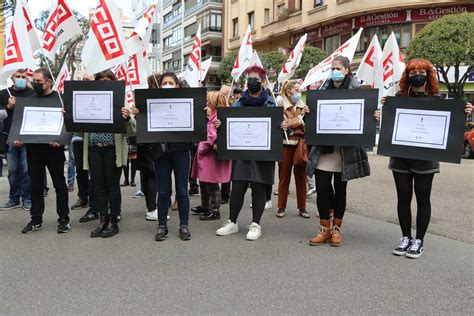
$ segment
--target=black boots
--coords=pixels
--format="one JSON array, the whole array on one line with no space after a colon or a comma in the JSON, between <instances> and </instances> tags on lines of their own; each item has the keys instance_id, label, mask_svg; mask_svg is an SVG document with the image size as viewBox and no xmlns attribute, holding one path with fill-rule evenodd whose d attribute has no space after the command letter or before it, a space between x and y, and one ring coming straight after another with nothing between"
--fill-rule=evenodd
<instances>
[{"instance_id":1,"label":"black boots","mask_svg":"<svg viewBox=\"0 0 474 316\"><path fill-rule=\"evenodd\" d=\"M95 238L100 237L105 238L112 237L115 235L119 233L119 228L117 222L117 216L112 216L108 215L104 216L100 215L100 221L99 226L90 233L91 238Z\"/></svg>"}]
</instances>

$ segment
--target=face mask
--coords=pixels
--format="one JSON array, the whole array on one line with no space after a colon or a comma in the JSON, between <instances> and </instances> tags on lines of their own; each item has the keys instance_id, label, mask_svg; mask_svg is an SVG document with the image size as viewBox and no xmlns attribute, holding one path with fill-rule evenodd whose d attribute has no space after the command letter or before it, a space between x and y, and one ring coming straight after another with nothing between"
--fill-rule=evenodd
<instances>
[{"instance_id":1,"label":"face mask","mask_svg":"<svg viewBox=\"0 0 474 316\"><path fill-rule=\"evenodd\" d=\"M248 78L247 80L247 84L248 88L251 93L256 93L260 91L261 91L262 87L262 83L257 81L257 79L255 78Z\"/></svg>"},{"instance_id":2,"label":"face mask","mask_svg":"<svg viewBox=\"0 0 474 316\"><path fill-rule=\"evenodd\" d=\"M295 103L296 103L301 100L301 93L294 93L291 97L292 101Z\"/></svg>"},{"instance_id":3,"label":"face mask","mask_svg":"<svg viewBox=\"0 0 474 316\"><path fill-rule=\"evenodd\" d=\"M333 81L340 81L344 80L345 76L346 75L342 72L338 70L332 70L330 76Z\"/></svg>"},{"instance_id":4,"label":"face mask","mask_svg":"<svg viewBox=\"0 0 474 316\"><path fill-rule=\"evenodd\" d=\"M15 88L19 89L20 90L21 90L25 89L27 85L27 81L25 79L21 78L15 78L14 82Z\"/></svg>"},{"instance_id":5,"label":"face mask","mask_svg":"<svg viewBox=\"0 0 474 316\"><path fill-rule=\"evenodd\" d=\"M163 85L162 88L165 89L174 88L174 86L167 84L165 85Z\"/></svg>"},{"instance_id":6,"label":"face mask","mask_svg":"<svg viewBox=\"0 0 474 316\"><path fill-rule=\"evenodd\" d=\"M426 82L427 80L427 76L422 74L417 74L410 77L409 76L408 83L412 86L418 88L423 86Z\"/></svg>"},{"instance_id":7,"label":"face mask","mask_svg":"<svg viewBox=\"0 0 474 316\"><path fill-rule=\"evenodd\" d=\"M42 83L40 83L32 82L32 84L33 88L37 95L43 95L44 91L44 88Z\"/></svg>"}]
</instances>

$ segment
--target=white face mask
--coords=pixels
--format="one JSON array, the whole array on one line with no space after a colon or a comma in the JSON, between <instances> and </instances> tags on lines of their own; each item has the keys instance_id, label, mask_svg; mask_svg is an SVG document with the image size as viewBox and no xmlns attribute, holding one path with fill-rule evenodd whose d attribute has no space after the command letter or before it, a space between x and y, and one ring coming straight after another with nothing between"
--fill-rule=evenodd
<instances>
[{"instance_id":1,"label":"white face mask","mask_svg":"<svg viewBox=\"0 0 474 316\"><path fill-rule=\"evenodd\" d=\"M162 88L165 89L174 88L174 86L167 84L168 85L163 85Z\"/></svg>"}]
</instances>

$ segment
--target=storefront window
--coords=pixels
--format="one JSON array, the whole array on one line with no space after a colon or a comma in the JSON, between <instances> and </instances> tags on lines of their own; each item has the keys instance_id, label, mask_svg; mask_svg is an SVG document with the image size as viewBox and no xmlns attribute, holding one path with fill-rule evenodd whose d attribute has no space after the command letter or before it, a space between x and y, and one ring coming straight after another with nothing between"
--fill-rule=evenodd
<instances>
[{"instance_id":1,"label":"storefront window","mask_svg":"<svg viewBox=\"0 0 474 316\"><path fill-rule=\"evenodd\" d=\"M378 37L379 42L382 48L387 40L391 33L394 32L396 38L398 43L401 48L406 48L411 40L412 36L411 31L411 24L396 24L392 25L389 25L367 28L362 32L360 41L358 47L357 52L365 52L368 48L373 37L375 33Z\"/></svg>"},{"instance_id":2,"label":"storefront window","mask_svg":"<svg viewBox=\"0 0 474 316\"><path fill-rule=\"evenodd\" d=\"M324 40L324 48L325 52L329 55L339 47L339 35L334 35L336 36L326 37Z\"/></svg>"}]
</instances>

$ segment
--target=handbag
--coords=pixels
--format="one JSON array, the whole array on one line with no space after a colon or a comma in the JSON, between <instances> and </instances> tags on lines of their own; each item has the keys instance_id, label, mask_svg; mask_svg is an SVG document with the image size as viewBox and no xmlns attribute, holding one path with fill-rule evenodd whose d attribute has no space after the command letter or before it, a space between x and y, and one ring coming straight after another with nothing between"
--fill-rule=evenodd
<instances>
[{"instance_id":1,"label":"handbag","mask_svg":"<svg viewBox=\"0 0 474 316\"><path fill-rule=\"evenodd\" d=\"M296 165L306 165L308 161L308 152L307 147L304 140L303 139L299 141L293 156L293 164Z\"/></svg>"}]
</instances>

